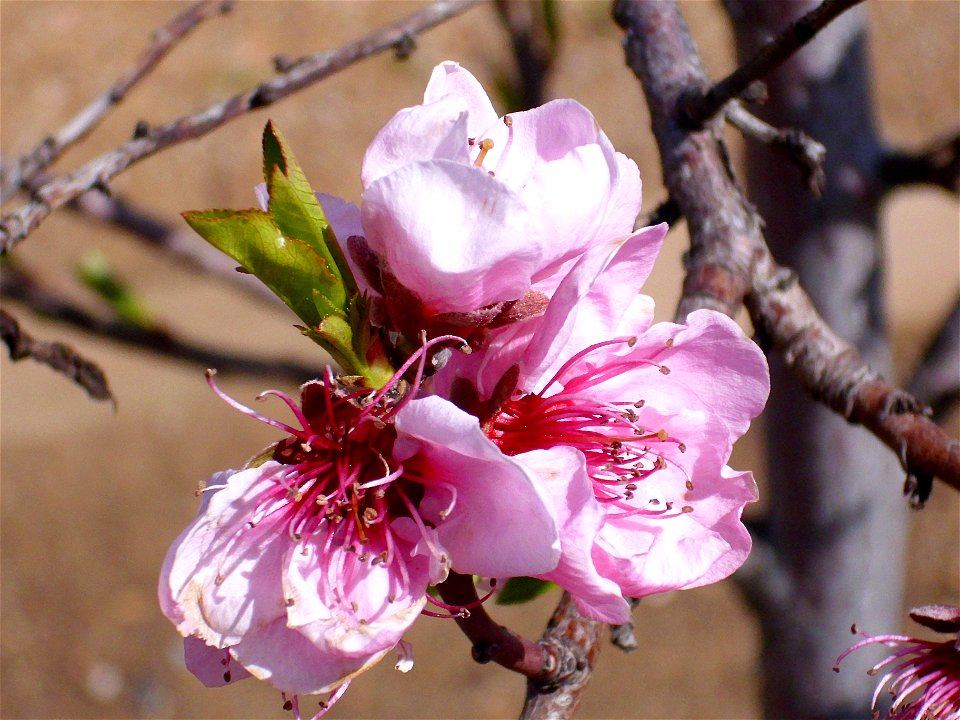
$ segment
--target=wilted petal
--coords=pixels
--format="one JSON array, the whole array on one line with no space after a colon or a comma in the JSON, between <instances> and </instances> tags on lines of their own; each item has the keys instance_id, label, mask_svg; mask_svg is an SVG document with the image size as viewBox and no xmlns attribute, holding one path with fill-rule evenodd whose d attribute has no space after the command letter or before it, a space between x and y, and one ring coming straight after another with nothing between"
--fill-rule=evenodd
<instances>
[{"instance_id":1,"label":"wilted petal","mask_svg":"<svg viewBox=\"0 0 960 720\"><path fill-rule=\"evenodd\" d=\"M333 691L343 683L379 661L391 648L392 644L377 650L372 649L383 645L377 637L371 638L370 653L348 654L339 651L335 642L330 641L331 634L335 639L340 630L323 622L296 629L289 629L280 618L269 625L246 637L231 650L237 659L253 675L288 693L305 694L319 694ZM415 620L420 611L418 607L411 615L407 627Z\"/></svg>"},{"instance_id":2,"label":"wilted petal","mask_svg":"<svg viewBox=\"0 0 960 720\"><path fill-rule=\"evenodd\" d=\"M248 525L262 501L263 494L275 483L269 477L278 464L267 464L227 476L226 487L212 493L201 508L201 513L171 547L164 562L160 585L161 606L184 635L197 634L210 644L223 648L233 645L250 629L266 624L282 614L279 567L285 548L279 534L269 521L255 527Z\"/></svg>"}]
</instances>

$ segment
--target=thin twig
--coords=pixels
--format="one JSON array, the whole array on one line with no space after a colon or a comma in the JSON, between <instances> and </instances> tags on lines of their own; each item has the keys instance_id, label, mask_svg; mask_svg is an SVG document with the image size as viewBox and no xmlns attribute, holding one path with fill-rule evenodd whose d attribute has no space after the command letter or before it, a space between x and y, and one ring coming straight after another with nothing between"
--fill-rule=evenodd
<instances>
[{"instance_id":1,"label":"thin twig","mask_svg":"<svg viewBox=\"0 0 960 720\"><path fill-rule=\"evenodd\" d=\"M960 299L959 297L941 327L926 349L907 386L909 391L932 409L932 418L935 422L942 423L952 409L960 403Z\"/></svg>"},{"instance_id":2,"label":"thin twig","mask_svg":"<svg viewBox=\"0 0 960 720\"><path fill-rule=\"evenodd\" d=\"M109 400L116 405L116 401L109 388L105 374L95 363L83 357L69 346L63 343L39 341L22 329L17 319L0 307L0 338L7 345L10 359L15 362L28 357L48 366L58 373L64 375L83 388L91 398L99 400Z\"/></svg>"},{"instance_id":3,"label":"thin twig","mask_svg":"<svg viewBox=\"0 0 960 720\"><path fill-rule=\"evenodd\" d=\"M446 603L460 607L473 606L466 616L457 617L456 622L461 630L473 644L472 657L477 662L483 664L493 661L506 668L529 677L549 678L555 669L562 666L553 652L547 653L542 646L525 639L493 621L482 605L477 604L479 599L472 576L451 572L446 580L436 587Z\"/></svg>"},{"instance_id":4,"label":"thin twig","mask_svg":"<svg viewBox=\"0 0 960 720\"><path fill-rule=\"evenodd\" d=\"M960 132L939 139L923 150L917 153L910 153L892 150L884 154L881 158L877 174L887 191L902 186L919 184L934 185L954 194L960 194Z\"/></svg>"},{"instance_id":5,"label":"thin twig","mask_svg":"<svg viewBox=\"0 0 960 720\"><path fill-rule=\"evenodd\" d=\"M110 109L120 103L134 86L155 68L166 55L202 21L212 16L226 14L232 5L232 0L204 0L191 6L179 14L166 25L152 34L151 44L137 63L113 84L108 90L93 101L58 131L42 140L30 154L22 157L4 173L0 174L0 202L4 202L15 193L29 184L32 177L43 170L58 159L66 149L90 133L104 118Z\"/></svg>"},{"instance_id":6,"label":"thin twig","mask_svg":"<svg viewBox=\"0 0 960 720\"><path fill-rule=\"evenodd\" d=\"M605 625L580 615L569 595L564 594L541 640L534 643L496 623L479 602L473 577L452 572L437 588L442 598L451 605L471 608L467 614L456 618L457 625L473 644L472 657L479 663L496 662L505 668L524 675L528 678L526 702L521 716L523 720L538 718L563 719L571 716L591 675Z\"/></svg>"},{"instance_id":7,"label":"thin twig","mask_svg":"<svg viewBox=\"0 0 960 720\"><path fill-rule=\"evenodd\" d=\"M801 170L805 181L815 197L821 197L825 182L824 162L827 148L800 130L793 128L780 129L772 126L749 112L740 101L734 100L725 107L725 119L747 136L769 145L782 152Z\"/></svg>"},{"instance_id":8,"label":"thin twig","mask_svg":"<svg viewBox=\"0 0 960 720\"><path fill-rule=\"evenodd\" d=\"M36 191L32 200L14 212L0 219L0 254L5 254L37 227L55 209L95 187L105 188L112 178L140 160L170 146L197 138L246 113L269 105L318 81L360 60L405 42L419 33L464 12L476 4L479 0L439 0L426 8L329 52L322 52L293 63L287 71L246 91L192 115L185 116L158 127L138 127L135 137L117 148L96 158L67 175L56 178Z\"/></svg>"},{"instance_id":9,"label":"thin twig","mask_svg":"<svg viewBox=\"0 0 960 720\"><path fill-rule=\"evenodd\" d=\"M896 452L910 478L938 477L960 491L960 441L950 437L924 414L922 404L903 391L888 384L866 366L854 347L837 335L816 311L811 300L790 272L775 264L760 230L761 223L734 180L715 127L696 131L677 125L675 111L684 93L703 84L706 73L685 46L672 40L687 33L673 3L645 3L638 0L616 0L614 17L626 31L625 45L628 62L643 84L663 162L666 186L687 220L692 242L678 319L703 306L734 316L745 300L755 328L778 350L811 394L848 420L864 426Z\"/></svg>"},{"instance_id":10,"label":"thin twig","mask_svg":"<svg viewBox=\"0 0 960 720\"><path fill-rule=\"evenodd\" d=\"M120 320L104 320L55 295L41 286L37 280L22 270L3 266L0 293L3 297L22 302L33 311L94 335L121 342L128 345L199 365L204 368L215 368L224 373L237 373L260 376L300 383L318 376L321 364L313 367L282 359L264 360L226 353L177 339L162 328L145 328Z\"/></svg>"},{"instance_id":11,"label":"thin twig","mask_svg":"<svg viewBox=\"0 0 960 720\"><path fill-rule=\"evenodd\" d=\"M678 106L679 116L692 128L698 128L719 112L727 102L743 93L753 83L781 64L815 37L817 33L842 13L863 0L825 0L822 4L796 21L763 47L753 58L725 78L715 84L705 93L699 92L699 88L690 88Z\"/></svg>"}]
</instances>

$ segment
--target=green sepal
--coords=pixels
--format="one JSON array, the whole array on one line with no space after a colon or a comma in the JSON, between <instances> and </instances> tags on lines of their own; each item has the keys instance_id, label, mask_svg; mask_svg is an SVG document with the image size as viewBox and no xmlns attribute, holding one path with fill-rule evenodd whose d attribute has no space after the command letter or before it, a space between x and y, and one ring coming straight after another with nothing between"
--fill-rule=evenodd
<instances>
[{"instance_id":1,"label":"green sepal","mask_svg":"<svg viewBox=\"0 0 960 720\"><path fill-rule=\"evenodd\" d=\"M508 579L498 593L496 599L497 603L503 605L519 604L528 602L556 587L554 583L529 577L516 577Z\"/></svg>"}]
</instances>

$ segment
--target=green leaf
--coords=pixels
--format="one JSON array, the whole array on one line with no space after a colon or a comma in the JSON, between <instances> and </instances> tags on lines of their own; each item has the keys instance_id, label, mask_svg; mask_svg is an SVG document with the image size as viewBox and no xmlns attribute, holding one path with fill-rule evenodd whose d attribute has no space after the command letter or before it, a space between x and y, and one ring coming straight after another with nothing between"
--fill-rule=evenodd
<instances>
[{"instance_id":1,"label":"green leaf","mask_svg":"<svg viewBox=\"0 0 960 720\"><path fill-rule=\"evenodd\" d=\"M258 210L209 210L183 213L183 217L194 230L210 243L239 263L245 270L255 275L275 293L311 328L317 327L326 317L318 309L314 293L317 287L332 287L337 281L327 262L307 243L298 238L285 235L269 215ZM326 310L343 315L344 311L331 305Z\"/></svg>"},{"instance_id":2,"label":"green leaf","mask_svg":"<svg viewBox=\"0 0 960 720\"><path fill-rule=\"evenodd\" d=\"M282 173L286 174L287 170L287 165L285 157L283 140L279 133L276 129L272 122L268 120L263 132L262 143L264 162L264 179L268 184L272 175L274 167L279 167Z\"/></svg>"},{"instance_id":3,"label":"green leaf","mask_svg":"<svg viewBox=\"0 0 960 720\"><path fill-rule=\"evenodd\" d=\"M496 600L498 604L506 605L526 603L545 593L556 586L551 582L528 577L517 577L508 579L499 592Z\"/></svg>"},{"instance_id":4,"label":"green leaf","mask_svg":"<svg viewBox=\"0 0 960 720\"><path fill-rule=\"evenodd\" d=\"M288 149L282 136L272 123L268 121L263 134L264 170L269 197L269 210L277 224L286 235L299 238L311 245L317 253L327 261L331 270L336 276L342 292L338 293L328 290L327 295L342 308L343 301L358 290L336 237L314 192L292 152Z\"/></svg>"}]
</instances>

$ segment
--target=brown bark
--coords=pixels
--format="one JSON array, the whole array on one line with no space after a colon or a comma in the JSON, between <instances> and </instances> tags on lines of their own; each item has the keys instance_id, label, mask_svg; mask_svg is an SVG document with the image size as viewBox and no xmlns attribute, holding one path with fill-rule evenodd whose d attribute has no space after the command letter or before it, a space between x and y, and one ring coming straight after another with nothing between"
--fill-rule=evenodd
<instances>
[{"instance_id":1,"label":"brown bark","mask_svg":"<svg viewBox=\"0 0 960 720\"><path fill-rule=\"evenodd\" d=\"M790 592L767 604L762 615L764 702L767 717L866 717L871 689L869 680L857 673L832 674L830 664L850 641L845 631L853 620L863 627L896 628L901 614L906 508L896 495L904 479L894 457L880 442L812 399L779 357L771 358L773 389L767 408L767 444L769 456L770 539L775 576L787 579ZM759 114L774 126L798 128L827 146L824 197L815 199L777 157L762 147L748 146L747 162L750 196L766 223L765 235L776 260L792 268L823 318L839 335L853 344L874 372L890 377L891 369L882 296L883 258L878 226L878 198L866 191L883 149L873 127L869 74L865 54L867 8L859 7L840 18L809 46L768 76L769 102ZM741 58L750 56L765 37L816 4L812 2L772 2L768 0L729 0ZM874 373L858 389L861 408L848 414L853 421L871 415L896 420L882 409L891 396ZM841 358L833 372L846 371Z\"/></svg>"}]
</instances>

